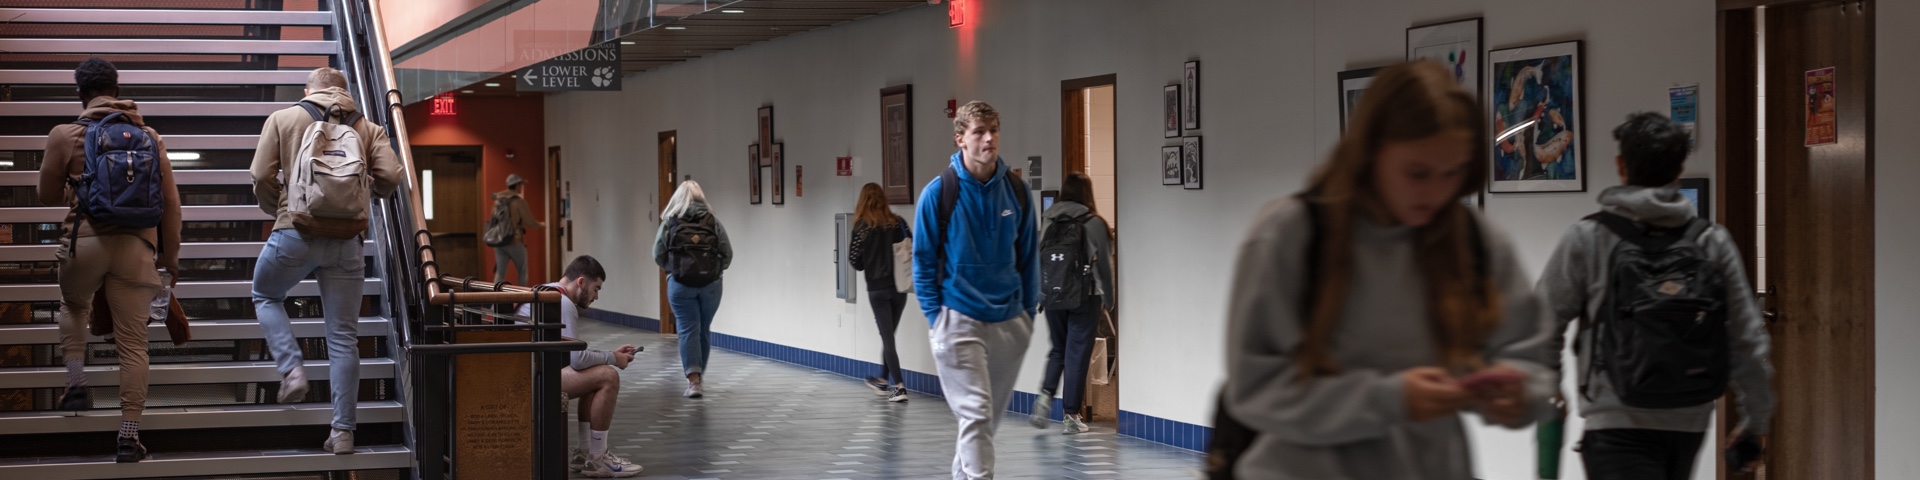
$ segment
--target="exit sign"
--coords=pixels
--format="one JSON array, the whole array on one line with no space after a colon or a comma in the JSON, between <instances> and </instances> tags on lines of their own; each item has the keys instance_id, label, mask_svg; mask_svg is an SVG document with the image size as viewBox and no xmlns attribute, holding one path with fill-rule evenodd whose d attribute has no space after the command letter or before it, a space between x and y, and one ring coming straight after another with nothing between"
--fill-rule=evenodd
<instances>
[{"instance_id":1,"label":"exit sign","mask_svg":"<svg viewBox=\"0 0 1920 480\"><path fill-rule=\"evenodd\" d=\"M452 116L457 115L457 111L455 98L451 92L434 96L432 99L432 105L431 116Z\"/></svg>"},{"instance_id":2,"label":"exit sign","mask_svg":"<svg viewBox=\"0 0 1920 480\"><path fill-rule=\"evenodd\" d=\"M965 7L968 0L948 0L948 5L949 27L953 28L965 25L966 19Z\"/></svg>"}]
</instances>

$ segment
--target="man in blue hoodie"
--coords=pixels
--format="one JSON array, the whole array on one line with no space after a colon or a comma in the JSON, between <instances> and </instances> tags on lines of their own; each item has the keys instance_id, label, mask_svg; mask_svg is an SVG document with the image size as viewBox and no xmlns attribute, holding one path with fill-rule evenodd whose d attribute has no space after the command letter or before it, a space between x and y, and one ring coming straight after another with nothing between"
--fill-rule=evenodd
<instances>
[{"instance_id":1,"label":"man in blue hoodie","mask_svg":"<svg viewBox=\"0 0 1920 480\"><path fill-rule=\"evenodd\" d=\"M961 150L952 156L950 168L924 188L916 207L916 230L924 233L914 237L913 270L915 292L930 323L930 341L942 388L959 426L952 470L954 479L992 479L994 459L992 438L1009 402L1032 332L1034 314L1040 301L1036 221L1024 183L1009 174L1009 166L998 157L1000 123L996 109L978 100L961 107L955 114L955 142Z\"/></svg>"}]
</instances>

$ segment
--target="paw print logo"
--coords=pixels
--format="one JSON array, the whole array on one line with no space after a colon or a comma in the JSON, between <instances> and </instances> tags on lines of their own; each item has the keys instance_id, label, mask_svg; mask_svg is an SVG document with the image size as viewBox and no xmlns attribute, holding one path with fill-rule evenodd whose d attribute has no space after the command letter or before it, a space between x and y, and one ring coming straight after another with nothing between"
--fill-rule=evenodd
<instances>
[{"instance_id":1,"label":"paw print logo","mask_svg":"<svg viewBox=\"0 0 1920 480\"><path fill-rule=\"evenodd\" d=\"M605 87L614 84L614 76L616 72L613 67L601 67L593 71L594 76L590 79L594 86L599 87Z\"/></svg>"}]
</instances>

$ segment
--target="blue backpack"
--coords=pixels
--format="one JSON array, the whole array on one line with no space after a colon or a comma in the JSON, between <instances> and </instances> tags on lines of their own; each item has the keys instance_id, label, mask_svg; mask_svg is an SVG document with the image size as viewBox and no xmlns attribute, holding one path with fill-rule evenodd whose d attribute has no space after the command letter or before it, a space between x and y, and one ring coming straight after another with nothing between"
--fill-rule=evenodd
<instances>
[{"instance_id":1,"label":"blue backpack","mask_svg":"<svg viewBox=\"0 0 1920 480\"><path fill-rule=\"evenodd\" d=\"M122 112L115 112L99 120L81 119L73 123L86 126L84 135L85 165L81 177L69 180L77 201L74 210L91 221L133 228L154 228L161 223L164 207L164 198L157 142L142 126L135 123ZM77 239L77 225L74 234Z\"/></svg>"}]
</instances>

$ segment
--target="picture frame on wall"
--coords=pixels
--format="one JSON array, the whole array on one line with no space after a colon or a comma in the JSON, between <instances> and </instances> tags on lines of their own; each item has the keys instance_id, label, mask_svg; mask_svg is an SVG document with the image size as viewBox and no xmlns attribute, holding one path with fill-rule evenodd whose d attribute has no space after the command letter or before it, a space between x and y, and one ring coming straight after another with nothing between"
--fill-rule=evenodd
<instances>
[{"instance_id":1,"label":"picture frame on wall","mask_svg":"<svg viewBox=\"0 0 1920 480\"><path fill-rule=\"evenodd\" d=\"M1200 75L1200 64L1198 60L1185 62L1181 88L1182 99L1180 107L1183 130L1197 130L1201 128L1200 115L1200 93L1199 89Z\"/></svg>"},{"instance_id":2,"label":"picture frame on wall","mask_svg":"<svg viewBox=\"0 0 1920 480\"><path fill-rule=\"evenodd\" d=\"M769 105L758 108L758 139L757 143L760 147L762 165L772 165L772 159L774 136L774 127L773 106Z\"/></svg>"},{"instance_id":3,"label":"picture frame on wall","mask_svg":"<svg viewBox=\"0 0 1920 480\"><path fill-rule=\"evenodd\" d=\"M1482 77L1484 68L1482 58L1483 18L1466 19L1411 27L1406 30L1406 60L1430 59L1441 63L1449 68L1460 85L1477 96L1484 91Z\"/></svg>"},{"instance_id":4,"label":"picture frame on wall","mask_svg":"<svg viewBox=\"0 0 1920 480\"><path fill-rule=\"evenodd\" d=\"M751 144L749 147L749 177L750 205L757 205L762 203L761 173L762 167L761 165L759 144Z\"/></svg>"},{"instance_id":5,"label":"picture frame on wall","mask_svg":"<svg viewBox=\"0 0 1920 480\"><path fill-rule=\"evenodd\" d=\"M1183 138L1181 150L1183 160L1181 170L1184 189L1193 190L1202 189L1203 160L1201 154L1201 136L1188 136Z\"/></svg>"},{"instance_id":6,"label":"picture frame on wall","mask_svg":"<svg viewBox=\"0 0 1920 480\"><path fill-rule=\"evenodd\" d=\"M1493 139L1488 193L1531 192L1585 192L1588 157L1585 153L1583 62L1581 40L1490 51L1487 56L1489 93L1485 98Z\"/></svg>"},{"instance_id":7,"label":"picture frame on wall","mask_svg":"<svg viewBox=\"0 0 1920 480\"><path fill-rule=\"evenodd\" d=\"M1162 173L1163 171L1162 185L1180 185L1184 183L1182 174L1183 164L1182 145L1163 146L1161 157Z\"/></svg>"},{"instance_id":8,"label":"picture frame on wall","mask_svg":"<svg viewBox=\"0 0 1920 480\"><path fill-rule=\"evenodd\" d=\"M781 205L785 204L784 179L784 170L785 164L783 143L773 143L771 150L772 173L771 190L771 203L775 205Z\"/></svg>"},{"instance_id":9,"label":"picture frame on wall","mask_svg":"<svg viewBox=\"0 0 1920 480\"><path fill-rule=\"evenodd\" d=\"M1178 138L1181 134L1181 86L1177 84L1171 84L1164 87L1163 138Z\"/></svg>"},{"instance_id":10,"label":"picture frame on wall","mask_svg":"<svg viewBox=\"0 0 1920 480\"><path fill-rule=\"evenodd\" d=\"M881 161L882 169L882 187L890 205L913 204L916 192L913 184L912 161L912 145L911 84L884 88L880 92L882 139Z\"/></svg>"},{"instance_id":11,"label":"picture frame on wall","mask_svg":"<svg viewBox=\"0 0 1920 480\"><path fill-rule=\"evenodd\" d=\"M1381 68L1377 67L1343 71L1337 74L1339 94L1340 130L1343 134L1347 131L1347 126L1351 121L1352 113L1357 107L1364 91Z\"/></svg>"}]
</instances>

